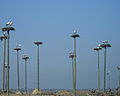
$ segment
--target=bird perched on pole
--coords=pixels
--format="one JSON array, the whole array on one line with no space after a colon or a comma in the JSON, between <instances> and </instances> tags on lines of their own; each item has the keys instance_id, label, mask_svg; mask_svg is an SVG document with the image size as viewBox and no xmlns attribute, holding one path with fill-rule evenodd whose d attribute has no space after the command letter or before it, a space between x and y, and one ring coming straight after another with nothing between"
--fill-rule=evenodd
<instances>
[{"instance_id":1,"label":"bird perched on pole","mask_svg":"<svg viewBox=\"0 0 120 96\"><path fill-rule=\"evenodd\" d=\"M14 23L10 21L6 23L6 26L10 26Z\"/></svg>"}]
</instances>

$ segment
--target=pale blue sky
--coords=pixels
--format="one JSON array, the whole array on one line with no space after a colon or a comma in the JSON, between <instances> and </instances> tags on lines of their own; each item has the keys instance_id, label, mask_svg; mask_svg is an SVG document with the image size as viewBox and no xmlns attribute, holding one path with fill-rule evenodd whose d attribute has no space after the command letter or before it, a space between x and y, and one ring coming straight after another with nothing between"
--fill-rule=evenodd
<instances>
[{"instance_id":1,"label":"pale blue sky","mask_svg":"<svg viewBox=\"0 0 120 96\"><path fill-rule=\"evenodd\" d=\"M72 89L72 70L71 60L68 55L73 49L73 40L70 36L73 32L73 30L77 28L80 35L80 38L77 39L77 88L81 89L84 88L97 88L97 54L92 49L102 42L104 40L108 40L112 45L112 47L108 49L107 54L108 55L107 62L107 71L110 70L111 72L111 87L118 87L118 76L116 67L120 64L120 50L119 52L120 47L119 45L120 37L119 39L120 33L120 0L0 0L0 27L4 27L7 21L13 21L13 25L17 31L9 33L11 34L10 43L10 66L11 64L10 74L11 78L10 79L11 84L10 85L11 88L16 88L17 83L16 80L16 53L13 49L17 44L21 44L20 60L21 86L23 89L24 85L24 61L21 59L24 53L29 54L30 58L28 62L28 79L29 77L28 84L28 88L36 88L36 47L33 42L36 41L42 41L43 45L40 48L40 88L44 89ZM101 75L101 86L103 89L103 63L104 49L100 53ZM0 57L0 73L2 70L2 57ZM2 55L2 42L0 42L0 52ZM1 72L0 82L0 88L2 81L2 73Z\"/></svg>"}]
</instances>

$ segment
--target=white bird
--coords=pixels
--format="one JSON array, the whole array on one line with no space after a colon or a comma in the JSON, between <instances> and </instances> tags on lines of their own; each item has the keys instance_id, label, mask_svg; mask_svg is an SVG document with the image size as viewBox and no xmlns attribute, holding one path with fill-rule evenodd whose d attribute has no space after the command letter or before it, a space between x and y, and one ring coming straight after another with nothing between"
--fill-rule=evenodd
<instances>
[{"instance_id":1,"label":"white bird","mask_svg":"<svg viewBox=\"0 0 120 96\"><path fill-rule=\"evenodd\" d=\"M108 43L108 41L106 40L104 41L102 42L104 43Z\"/></svg>"},{"instance_id":2,"label":"white bird","mask_svg":"<svg viewBox=\"0 0 120 96\"><path fill-rule=\"evenodd\" d=\"M14 23L10 21L6 23L6 26L10 26Z\"/></svg>"},{"instance_id":3,"label":"white bird","mask_svg":"<svg viewBox=\"0 0 120 96\"><path fill-rule=\"evenodd\" d=\"M21 44L19 44L15 47L21 47Z\"/></svg>"},{"instance_id":4,"label":"white bird","mask_svg":"<svg viewBox=\"0 0 120 96\"><path fill-rule=\"evenodd\" d=\"M76 28L74 31L74 34L78 33L77 32Z\"/></svg>"}]
</instances>

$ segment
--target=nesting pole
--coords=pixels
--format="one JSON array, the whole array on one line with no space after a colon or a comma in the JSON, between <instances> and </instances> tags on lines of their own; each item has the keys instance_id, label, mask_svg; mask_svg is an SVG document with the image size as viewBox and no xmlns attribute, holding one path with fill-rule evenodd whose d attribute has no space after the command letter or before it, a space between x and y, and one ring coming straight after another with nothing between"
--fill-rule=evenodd
<instances>
[{"instance_id":1,"label":"nesting pole","mask_svg":"<svg viewBox=\"0 0 120 96\"><path fill-rule=\"evenodd\" d=\"M17 46L17 47L13 49L17 52L17 59L16 57L17 61L17 77L18 83L17 81L18 85L18 91L20 91L20 81L19 68L19 51L22 49Z\"/></svg>"},{"instance_id":2,"label":"nesting pole","mask_svg":"<svg viewBox=\"0 0 120 96\"><path fill-rule=\"evenodd\" d=\"M74 65L74 86L73 93L74 91L74 96L76 96L76 38L80 36L79 35L78 33L77 35L75 30L74 33L71 37L74 38L74 59L73 57Z\"/></svg>"},{"instance_id":3,"label":"nesting pole","mask_svg":"<svg viewBox=\"0 0 120 96\"><path fill-rule=\"evenodd\" d=\"M37 88L39 91L39 45L44 44L41 42L34 42L35 45L37 45Z\"/></svg>"},{"instance_id":4,"label":"nesting pole","mask_svg":"<svg viewBox=\"0 0 120 96\"><path fill-rule=\"evenodd\" d=\"M3 84L2 88L3 86L3 93L5 90L5 68L6 56L6 38L7 40L6 32L4 32L4 36L0 36L0 39L3 40L4 40L4 48L3 61L3 79L2 84L3 82L2 86Z\"/></svg>"},{"instance_id":5,"label":"nesting pole","mask_svg":"<svg viewBox=\"0 0 120 96\"><path fill-rule=\"evenodd\" d=\"M25 91L27 95L27 60L29 59L28 55L24 55L22 59L25 60Z\"/></svg>"},{"instance_id":6,"label":"nesting pole","mask_svg":"<svg viewBox=\"0 0 120 96\"><path fill-rule=\"evenodd\" d=\"M72 77L73 75L72 80L72 86L74 90L74 67L73 63L74 53L72 52L70 53L69 54L69 58L73 59L72 60Z\"/></svg>"},{"instance_id":7,"label":"nesting pole","mask_svg":"<svg viewBox=\"0 0 120 96\"><path fill-rule=\"evenodd\" d=\"M98 47L93 49L96 51L97 51L98 55L98 89L100 92L100 69L99 56L99 50L103 49L100 47Z\"/></svg>"},{"instance_id":8,"label":"nesting pole","mask_svg":"<svg viewBox=\"0 0 120 96\"><path fill-rule=\"evenodd\" d=\"M110 43L109 45L108 42L109 41L104 41L102 42L104 43L99 46L105 49L104 56L104 93L106 90L106 55L107 47L111 47Z\"/></svg>"}]
</instances>

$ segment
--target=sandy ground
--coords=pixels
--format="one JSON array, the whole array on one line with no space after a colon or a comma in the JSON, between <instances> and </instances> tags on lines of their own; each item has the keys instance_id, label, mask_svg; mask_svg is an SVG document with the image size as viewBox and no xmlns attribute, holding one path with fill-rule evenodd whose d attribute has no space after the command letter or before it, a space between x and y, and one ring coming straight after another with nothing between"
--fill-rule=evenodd
<instances>
[{"instance_id":1,"label":"sandy ground","mask_svg":"<svg viewBox=\"0 0 120 96\"><path fill-rule=\"evenodd\" d=\"M63 91L59 91L55 93L49 92L40 92L39 94L35 93L37 94L31 94L33 93L29 94L31 93L27 94L24 94L26 93L22 94L10 93L9 96L74 96L71 92L64 90ZM95 92L91 91L77 91L76 93L77 95L75 96L120 96L120 91L110 92L104 92L106 93L102 92L97 92L93 91ZM0 96L8 96L8 95L2 92L1 91Z\"/></svg>"}]
</instances>

